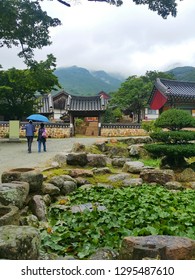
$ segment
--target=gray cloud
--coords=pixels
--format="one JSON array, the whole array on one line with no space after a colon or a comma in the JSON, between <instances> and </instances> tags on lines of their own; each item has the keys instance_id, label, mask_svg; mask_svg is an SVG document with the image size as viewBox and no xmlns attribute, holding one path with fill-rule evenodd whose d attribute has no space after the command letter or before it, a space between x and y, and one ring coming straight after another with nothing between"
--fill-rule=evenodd
<instances>
[{"instance_id":1,"label":"gray cloud","mask_svg":"<svg viewBox=\"0 0 195 280\"><path fill-rule=\"evenodd\" d=\"M147 9L147 6L136 6L129 0L123 6L119 8L102 3L87 2L68 8L64 7L58 3L55 4L46 0L42 2L43 9L47 10L48 14L54 17L58 17L64 25L51 30L51 37L53 44L49 47L36 51L36 59L44 59L48 53L52 53L57 57L57 67L77 65L93 70L102 70L113 72L119 72L126 76L137 74L138 75L144 74L148 70L154 70L165 71L175 66L190 65L195 67L195 43L194 28L195 0L182 1L178 3L178 15L175 19L170 17L166 20ZM6 69L12 66L19 67L24 67L20 59L16 57L16 49L7 49L3 48L1 51L1 63Z\"/></svg>"}]
</instances>

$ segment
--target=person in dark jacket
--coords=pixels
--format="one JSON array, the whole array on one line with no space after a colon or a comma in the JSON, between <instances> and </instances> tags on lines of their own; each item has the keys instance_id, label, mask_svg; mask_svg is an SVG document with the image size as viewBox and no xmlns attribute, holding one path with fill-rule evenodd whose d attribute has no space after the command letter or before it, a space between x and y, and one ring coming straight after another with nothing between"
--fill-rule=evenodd
<instances>
[{"instance_id":1,"label":"person in dark jacket","mask_svg":"<svg viewBox=\"0 0 195 280\"><path fill-rule=\"evenodd\" d=\"M22 129L26 130L26 135L28 147L28 153L31 153L31 149L34 136L34 134L36 131L35 127L31 120L29 120L29 123L25 125Z\"/></svg>"},{"instance_id":2,"label":"person in dark jacket","mask_svg":"<svg viewBox=\"0 0 195 280\"><path fill-rule=\"evenodd\" d=\"M41 122L40 127L38 131L38 139L37 137L38 145L38 152L41 152L41 146L43 143L43 149L45 153L46 151L46 130L43 123L42 124Z\"/></svg>"}]
</instances>

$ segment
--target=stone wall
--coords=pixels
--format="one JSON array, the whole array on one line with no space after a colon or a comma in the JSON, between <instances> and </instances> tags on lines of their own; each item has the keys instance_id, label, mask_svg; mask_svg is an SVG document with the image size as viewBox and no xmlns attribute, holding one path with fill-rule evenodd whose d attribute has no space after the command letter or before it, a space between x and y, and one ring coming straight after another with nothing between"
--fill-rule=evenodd
<instances>
[{"instance_id":1,"label":"stone wall","mask_svg":"<svg viewBox=\"0 0 195 280\"><path fill-rule=\"evenodd\" d=\"M125 123L126 124L117 123L115 124L102 124L101 129L101 136L106 137L118 137L123 136L121 137L136 136L148 136L148 132L142 129L140 124L132 123L129 124Z\"/></svg>"},{"instance_id":2,"label":"stone wall","mask_svg":"<svg viewBox=\"0 0 195 280\"><path fill-rule=\"evenodd\" d=\"M53 138L65 138L70 137L70 129L69 124L53 123L51 124L45 124L45 127L47 131L48 137ZM9 136L9 122L0 122L0 138L8 138ZM25 130L22 130L22 125L23 125L27 124L25 122L21 122L20 125L20 134L19 136L20 138L25 137ZM35 125L37 131L39 131L38 130L40 126L37 122ZM37 135L37 132L36 131L35 136Z\"/></svg>"},{"instance_id":3,"label":"stone wall","mask_svg":"<svg viewBox=\"0 0 195 280\"><path fill-rule=\"evenodd\" d=\"M147 136L148 134L146 131L140 128L140 124L102 124L101 131L101 136L104 137L120 137L139 136ZM70 128L69 124L59 123L52 123L48 124L45 124L48 133L48 137L53 138L65 138L70 137ZM9 138L9 122L0 122L0 138ZM27 124L25 122L21 122L20 125L20 138L25 137L25 130L22 130L22 125L23 125ZM39 126L39 122L35 124L37 131L38 131Z\"/></svg>"}]
</instances>

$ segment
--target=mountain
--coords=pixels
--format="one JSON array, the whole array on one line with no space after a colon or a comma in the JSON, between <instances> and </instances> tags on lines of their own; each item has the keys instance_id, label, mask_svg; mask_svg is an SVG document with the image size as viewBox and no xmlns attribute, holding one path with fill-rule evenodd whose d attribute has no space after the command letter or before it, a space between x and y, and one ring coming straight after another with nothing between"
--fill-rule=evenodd
<instances>
[{"instance_id":1,"label":"mountain","mask_svg":"<svg viewBox=\"0 0 195 280\"><path fill-rule=\"evenodd\" d=\"M99 93L100 91L104 91L107 93L115 91L118 89L123 81L119 76L119 79L118 79L110 74L109 74L104 71L90 71L84 68L79 67L75 66L71 66L73 67L69 67L57 68L54 73L58 78L61 85L64 90L69 93L75 95L80 95L84 96L95 95Z\"/></svg>"},{"instance_id":2,"label":"mountain","mask_svg":"<svg viewBox=\"0 0 195 280\"><path fill-rule=\"evenodd\" d=\"M195 67L189 66L186 66L182 67L177 67L166 72L168 73L172 73L175 77L177 80L182 81L195 82Z\"/></svg>"}]
</instances>

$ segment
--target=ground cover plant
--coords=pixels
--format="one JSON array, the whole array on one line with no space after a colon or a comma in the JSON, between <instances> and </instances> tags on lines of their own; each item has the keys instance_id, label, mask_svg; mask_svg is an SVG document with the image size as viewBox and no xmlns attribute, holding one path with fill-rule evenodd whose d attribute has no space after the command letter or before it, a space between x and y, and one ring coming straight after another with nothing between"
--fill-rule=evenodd
<instances>
[{"instance_id":1,"label":"ground cover plant","mask_svg":"<svg viewBox=\"0 0 195 280\"><path fill-rule=\"evenodd\" d=\"M145 184L139 187L115 188L113 189L101 187L93 187L85 189L79 188L64 200L56 203L68 207L66 210L54 207L54 205L50 208L48 219L49 227L41 232L42 240L42 248L49 253L55 253L62 256L71 255L79 259L86 259L99 248L109 248L118 251L122 240L124 236L165 235L170 235L188 237L195 240L195 202L194 198L195 190L188 190L177 192L170 191L160 186L152 186ZM84 204L86 203L92 203L93 207L93 211L85 210L82 212L72 213L70 206ZM104 207L99 209L98 205Z\"/></svg>"}]
</instances>

